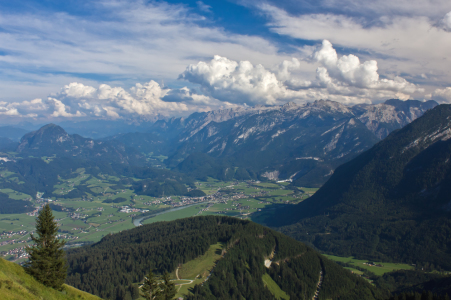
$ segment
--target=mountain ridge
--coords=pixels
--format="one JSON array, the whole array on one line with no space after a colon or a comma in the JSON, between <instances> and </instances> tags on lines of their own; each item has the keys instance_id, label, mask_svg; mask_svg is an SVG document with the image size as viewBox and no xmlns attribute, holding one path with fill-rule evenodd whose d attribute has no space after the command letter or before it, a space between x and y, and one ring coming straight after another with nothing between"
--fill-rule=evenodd
<instances>
[{"instance_id":1,"label":"mountain ridge","mask_svg":"<svg viewBox=\"0 0 451 300\"><path fill-rule=\"evenodd\" d=\"M450 252L448 247L451 243L450 235L451 231L449 198L451 177L451 167L448 162L451 156L451 105L441 105L429 111L410 124L399 130L392 132L388 137L355 158L336 169L329 181L312 197L289 209L280 211L283 217L277 225L268 218L268 225L277 226L281 231L300 240L309 242L319 249L342 256L355 255L369 259L393 260L419 264L431 263L442 268L451 268Z\"/></svg>"}]
</instances>

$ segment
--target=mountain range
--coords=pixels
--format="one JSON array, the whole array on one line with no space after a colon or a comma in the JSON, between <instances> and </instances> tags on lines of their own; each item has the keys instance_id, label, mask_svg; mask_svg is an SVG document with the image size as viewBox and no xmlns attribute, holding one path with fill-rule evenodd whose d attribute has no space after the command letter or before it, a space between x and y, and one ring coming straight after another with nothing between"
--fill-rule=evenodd
<instances>
[{"instance_id":1,"label":"mountain range","mask_svg":"<svg viewBox=\"0 0 451 300\"><path fill-rule=\"evenodd\" d=\"M280 106L259 106L215 111L193 114L187 118L181 118L157 121L148 127L146 132L125 133L98 140L83 137L77 134L69 134L60 126L49 124L22 137L16 149L10 149L15 145L9 140L4 140L4 144L8 151L15 150L22 157L63 156L91 160L133 165L156 165L174 169L202 180L208 176L220 179L267 179L271 180L290 179L298 186L320 187L331 176L336 168L371 147L390 132L403 127L420 116L426 111L437 105L435 101L422 102L413 100L403 101L393 99L377 105L367 105L345 106L337 102L321 100L301 105L290 103ZM164 164L148 157L159 155L167 156Z\"/></svg>"},{"instance_id":2,"label":"mountain range","mask_svg":"<svg viewBox=\"0 0 451 300\"><path fill-rule=\"evenodd\" d=\"M330 176L336 167L368 149L393 130L401 128L438 104L434 101L423 102L414 100L402 101L393 99L377 105L359 105L348 107L336 102L322 100L300 105L290 103L280 106L259 106L215 111L203 113L195 113L188 117L168 120L158 120L148 131L161 138L152 144L142 138L141 134L130 133L114 138L124 142L134 140L133 145L138 148L150 150L155 153L167 155L166 165L171 168L185 169L182 164L185 159L189 157L190 171L194 175L206 172L204 162L209 155L215 167L221 166L225 169L244 168L249 173L254 173L272 180L285 179L292 179L300 186L321 186ZM201 173L196 168L202 168Z\"/></svg>"}]
</instances>

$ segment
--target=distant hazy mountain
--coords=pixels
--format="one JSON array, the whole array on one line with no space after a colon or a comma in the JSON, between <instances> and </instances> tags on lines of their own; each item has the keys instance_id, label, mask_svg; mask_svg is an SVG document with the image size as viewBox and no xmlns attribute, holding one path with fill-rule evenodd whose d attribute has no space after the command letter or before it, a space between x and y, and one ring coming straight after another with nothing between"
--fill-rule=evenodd
<instances>
[{"instance_id":1,"label":"distant hazy mountain","mask_svg":"<svg viewBox=\"0 0 451 300\"><path fill-rule=\"evenodd\" d=\"M0 137L11 139L13 141L19 141L22 136L29 132L29 131L24 129L11 126L1 126L0 129Z\"/></svg>"},{"instance_id":2,"label":"distant hazy mountain","mask_svg":"<svg viewBox=\"0 0 451 300\"><path fill-rule=\"evenodd\" d=\"M293 178L298 185L319 186L328 179L336 167L368 149L393 130L401 128L423 114L427 110L437 105L435 101L422 102L414 100L410 101L390 100L383 104L348 107L336 102L320 100L302 105L291 103L280 106L261 106L224 110L193 114L186 119L182 118L157 121L149 131L161 137L172 147L167 162L168 166L175 167L188 157L193 161L193 153L203 153L216 159L218 164L223 166L244 168L271 179L282 179ZM202 167L202 161L206 158L196 155L201 159L196 165Z\"/></svg>"},{"instance_id":3,"label":"distant hazy mountain","mask_svg":"<svg viewBox=\"0 0 451 300\"><path fill-rule=\"evenodd\" d=\"M333 173L335 168L371 147L392 130L401 128L437 104L434 100L429 102L389 100L384 104L348 107L336 102L320 100L302 105L291 103L280 106L262 106L214 111L203 113L195 113L187 118L175 118L168 120L159 120L151 126L147 122L140 125L130 125L123 122L101 121L69 123L80 132L89 132L98 136L113 132L123 132L101 140L95 140L75 134L69 134L62 128L56 125L48 125L23 137L17 149L21 156L71 156L80 158L141 165L146 162L145 156L149 154L169 156L165 162L167 166L200 178L208 176L226 180L234 179L265 178L276 180L292 178L297 186L321 186Z\"/></svg>"},{"instance_id":4,"label":"distant hazy mountain","mask_svg":"<svg viewBox=\"0 0 451 300\"><path fill-rule=\"evenodd\" d=\"M0 151L11 151L15 149L17 147L18 143L9 138L4 137L0 137Z\"/></svg>"},{"instance_id":5,"label":"distant hazy mountain","mask_svg":"<svg viewBox=\"0 0 451 300\"><path fill-rule=\"evenodd\" d=\"M143 155L138 151L118 142L113 143L108 141L98 141L82 137L76 134L70 135L61 127L53 124L49 124L36 131L27 134L23 136L17 149L20 156L32 156L36 157L57 155L58 157L67 156L85 159L108 161L112 162L121 163L141 164L145 161Z\"/></svg>"},{"instance_id":6,"label":"distant hazy mountain","mask_svg":"<svg viewBox=\"0 0 451 300\"><path fill-rule=\"evenodd\" d=\"M132 132L128 132L130 133L119 134L102 139L103 140L112 142L116 141L133 148L143 153L157 155L166 155L173 150L172 149L171 144L163 137L152 133Z\"/></svg>"},{"instance_id":7,"label":"distant hazy mountain","mask_svg":"<svg viewBox=\"0 0 451 300\"><path fill-rule=\"evenodd\" d=\"M267 218L267 224L275 226L285 225L281 231L298 239L310 242L321 250L345 256L355 255L372 259L404 261L426 267L439 266L445 269L451 269L451 201L451 105L441 105L427 112L423 116L390 135L370 149L337 169L327 183L312 197L294 207L280 211Z\"/></svg>"},{"instance_id":8,"label":"distant hazy mountain","mask_svg":"<svg viewBox=\"0 0 451 300\"><path fill-rule=\"evenodd\" d=\"M79 122L71 121L64 121L57 124L62 127L70 134L78 134L84 137L88 138L97 139L101 139L110 136L132 132L147 132L149 128L154 122L145 121L141 122L136 122L134 123L121 120L91 120L89 121L83 121Z\"/></svg>"}]
</instances>

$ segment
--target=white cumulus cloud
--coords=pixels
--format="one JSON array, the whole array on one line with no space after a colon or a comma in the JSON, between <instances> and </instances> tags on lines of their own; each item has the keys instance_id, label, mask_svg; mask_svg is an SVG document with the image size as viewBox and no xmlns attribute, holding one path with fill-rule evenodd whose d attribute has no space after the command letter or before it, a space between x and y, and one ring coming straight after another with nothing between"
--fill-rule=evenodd
<instances>
[{"instance_id":1,"label":"white cumulus cloud","mask_svg":"<svg viewBox=\"0 0 451 300\"><path fill-rule=\"evenodd\" d=\"M451 103L451 87L447 87L443 89L436 89L431 95L427 95L432 99L437 100L441 102Z\"/></svg>"},{"instance_id":2,"label":"white cumulus cloud","mask_svg":"<svg viewBox=\"0 0 451 300\"><path fill-rule=\"evenodd\" d=\"M260 103L267 104L276 104L280 98L286 98L287 91L284 85L279 81L274 73L268 70L260 64L254 66L250 61L242 61L238 62L217 55L209 62L205 62L201 61L196 64L190 64L179 78L184 79L192 83L196 83L200 85L204 92L219 100L234 103L241 103L256 104Z\"/></svg>"},{"instance_id":3,"label":"white cumulus cloud","mask_svg":"<svg viewBox=\"0 0 451 300\"><path fill-rule=\"evenodd\" d=\"M316 78L309 78L302 72L306 62L295 58L283 61L272 70L259 65L254 65L248 61L235 61L218 55L208 62L201 61L196 64L189 65L179 78L195 84L199 84L204 94L222 101L243 104L277 104L289 101L304 102L319 99L329 99L349 103L366 103L374 101L381 101L390 98L409 99L411 93L423 90L401 77L395 75L392 79L379 77L377 60L369 60L362 63L356 55L350 54L339 57L336 51L328 40L324 40L320 46L313 52L310 64L319 64L316 70Z\"/></svg>"},{"instance_id":4,"label":"white cumulus cloud","mask_svg":"<svg viewBox=\"0 0 451 300\"><path fill-rule=\"evenodd\" d=\"M352 0L347 0L348 6L340 1L322 1L325 5L333 3L335 8L340 6L352 8L366 6L370 12L376 4L381 15L374 19L368 20L354 13L347 15L324 10L313 13L293 13L273 5L261 4L257 7L271 20L266 24L270 30L278 34L301 40L327 40L341 49L345 52L352 53L353 49L358 49L361 57L370 62L377 56L380 78L385 77L395 81L390 83L380 79L380 84L385 88L395 88L404 83L406 89L409 85L399 79L395 80L394 76L398 75L413 80L422 74L434 74L426 79L421 79L423 87L429 90L435 89L432 81L451 82L451 76L449 70L449 50L451 46L450 30L444 30L449 24L449 14L444 18L443 11L448 12L451 6L449 1L434 1L434 3L418 0L413 11L401 11L392 6L399 6L393 1L374 1L370 4ZM348 82L354 80L357 85L359 79L351 77L356 72L350 72L346 78ZM348 56L348 64L355 64L356 59ZM374 64L368 63L363 68L374 69ZM415 97L423 98L424 94L417 90ZM371 76L362 78L361 84L365 84L366 80L371 80ZM411 7L404 0L402 7L407 8ZM400 15L393 15L397 10ZM363 74L370 75L370 71ZM442 25L437 26L441 21Z\"/></svg>"},{"instance_id":5,"label":"white cumulus cloud","mask_svg":"<svg viewBox=\"0 0 451 300\"><path fill-rule=\"evenodd\" d=\"M449 12L448 12L442 20L442 23L445 29L446 30L451 31L451 11Z\"/></svg>"},{"instance_id":6,"label":"white cumulus cloud","mask_svg":"<svg viewBox=\"0 0 451 300\"><path fill-rule=\"evenodd\" d=\"M361 63L359 58L353 54L345 55L339 58L336 51L328 40L324 40L321 46L313 55L316 61L320 62L323 66L323 68L320 67L317 72L320 82L327 85L334 82L343 85L366 89L373 89L390 90L400 92L413 93L418 89L415 85L398 76L392 80L379 78L377 61L371 60Z\"/></svg>"}]
</instances>

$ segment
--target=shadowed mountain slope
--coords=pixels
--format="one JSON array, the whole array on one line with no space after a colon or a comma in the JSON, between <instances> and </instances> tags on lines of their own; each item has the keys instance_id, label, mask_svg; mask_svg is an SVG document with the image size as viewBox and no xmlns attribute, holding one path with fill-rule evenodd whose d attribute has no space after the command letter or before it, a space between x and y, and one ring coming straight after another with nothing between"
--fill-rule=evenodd
<instances>
[{"instance_id":1,"label":"shadowed mountain slope","mask_svg":"<svg viewBox=\"0 0 451 300\"><path fill-rule=\"evenodd\" d=\"M328 182L312 197L294 207L280 210L272 217L267 219L266 225L279 226L281 231L300 240L309 242L324 251L344 256L353 255L370 259L402 261L419 264L432 264L447 269L451 269L451 206L449 196L451 192L451 105L441 105L425 113L425 115L401 129L392 133L388 137L354 159L338 168Z\"/></svg>"}]
</instances>

